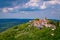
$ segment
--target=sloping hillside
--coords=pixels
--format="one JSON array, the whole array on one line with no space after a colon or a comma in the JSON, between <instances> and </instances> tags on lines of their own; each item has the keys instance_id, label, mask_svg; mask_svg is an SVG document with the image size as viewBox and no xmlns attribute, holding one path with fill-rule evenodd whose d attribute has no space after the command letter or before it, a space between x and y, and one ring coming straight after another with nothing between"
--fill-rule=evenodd
<instances>
[{"instance_id":1,"label":"sloping hillside","mask_svg":"<svg viewBox=\"0 0 60 40\"><path fill-rule=\"evenodd\" d=\"M60 40L60 26L56 25L56 29L54 30L50 29L52 28L47 28L45 27L41 29L38 29L38 28L34 26L30 26L29 22L26 23L17 25L4 31L5 32L0 33L0 40ZM57 24L57 22L53 22L56 24Z\"/></svg>"}]
</instances>

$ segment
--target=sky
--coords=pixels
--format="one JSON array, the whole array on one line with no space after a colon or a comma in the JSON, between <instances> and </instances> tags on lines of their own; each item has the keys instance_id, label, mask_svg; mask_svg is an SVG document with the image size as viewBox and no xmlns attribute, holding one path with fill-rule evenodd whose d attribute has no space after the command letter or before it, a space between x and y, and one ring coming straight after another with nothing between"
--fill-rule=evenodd
<instances>
[{"instance_id":1,"label":"sky","mask_svg":"<svg viewBox=\"0 0 60 40\"><path fill-rule=\"evenodd\" d=\"M12 18L21 19L30 19L41 18L45 18L45 17L49 19L56 19L60 20L60 0L0 0L0 19Z\"/></svg>"}]
</instances>

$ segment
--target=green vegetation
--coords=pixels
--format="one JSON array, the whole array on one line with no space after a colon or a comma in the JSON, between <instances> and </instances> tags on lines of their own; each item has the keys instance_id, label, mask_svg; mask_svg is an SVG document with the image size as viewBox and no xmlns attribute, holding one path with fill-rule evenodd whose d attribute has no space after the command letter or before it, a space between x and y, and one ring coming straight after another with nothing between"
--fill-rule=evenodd
<instances>
[{"instance_id":1,"label":"green vegetation","mask_svg":"<svg viewBox=\"0 0 60 40\"><path fill-rule=\"evenodd\" d=\"M60 40L60 26L57 26L58 25L57 22L53 22L52 20L51 23L56 25L56 29L55 30L51 30L51 28L45 28L45 27L43 29L39 29L37 27L33 27L29 25L29 23L24 23L24 24L17 25L11 28L7 29L6 31L0 33L0 40ZM57 25L56 25L57 24Z\"/></svg>"}]
</instances>

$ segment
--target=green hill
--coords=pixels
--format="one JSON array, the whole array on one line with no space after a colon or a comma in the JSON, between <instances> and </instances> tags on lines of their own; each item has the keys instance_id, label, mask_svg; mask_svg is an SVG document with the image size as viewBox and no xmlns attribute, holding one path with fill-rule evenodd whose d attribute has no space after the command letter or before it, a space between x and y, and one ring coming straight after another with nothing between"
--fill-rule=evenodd
<instances>
[{"instance_id":1,"label":"green hill","mask_svg":"<svg viewBox=\"0 0 60 40\"><path fill-rule=\"evenodd\" d=\"M21 24L14 26L13 27L6 30L0 33L0 40L60 40L60 26L58 26L58 23L57 25L58 22L54 22L56 25L57 24L56 26L56 29L54 30L50 29L52 28L48 28L44 27L43 29L38 29L37 27L31 26L30 27L29 22L23 24L22 24Z\"/></svg>"}]
</instances>

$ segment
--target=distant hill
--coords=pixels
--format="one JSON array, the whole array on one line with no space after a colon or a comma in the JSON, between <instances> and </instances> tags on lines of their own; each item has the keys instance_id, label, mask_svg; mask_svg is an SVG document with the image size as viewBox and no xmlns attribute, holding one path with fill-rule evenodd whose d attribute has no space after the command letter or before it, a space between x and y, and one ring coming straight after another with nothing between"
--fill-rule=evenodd
<instances>
[{"instance_id":1,"label":"distant hill","mask_svg":"<svg viewBox=\"0 0 60 40\"><path fill-rule=\"evenodd\" d=\"M31 19L0 19L0 32L1 32L7 29L8 28L12 27L12 26L24 23L28 22L29 20L33 20Z\"/></svg>"},{"instance_id":2,"label":"distant hill","mask_svg":"<svg viewBox=\"0 0 60 40\"><path fill-rule=\"evenodd\" d=\"M59 21L60 23L60 20L54 19L50 19L48 20Z\"/></svg>"}]
</instances>

